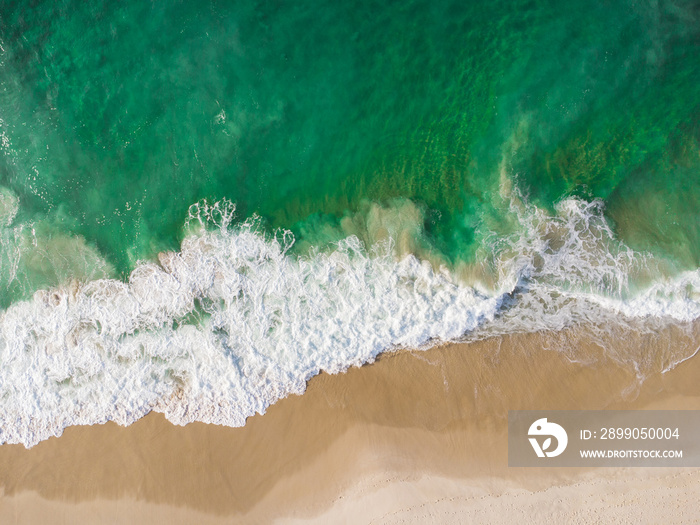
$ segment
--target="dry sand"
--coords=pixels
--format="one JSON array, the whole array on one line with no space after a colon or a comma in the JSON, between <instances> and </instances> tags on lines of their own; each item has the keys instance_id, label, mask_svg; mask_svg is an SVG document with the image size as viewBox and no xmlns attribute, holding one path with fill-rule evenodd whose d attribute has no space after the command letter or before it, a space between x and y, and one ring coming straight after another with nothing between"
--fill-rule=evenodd
<instances>
[{"instance_id":1,"label":"dry sand","mask_svg":"<svg viewBox=\"0 0 700 525\"><path fill-rule=\"evenodd\" d=\"M293 523L641 523L699 523L700 469L516 469L507 467L507 413L508 409L700 408L700 357L689 359L663 375L660 371L680 355L690 355L700 340L696 326L686 333L624 334L605 350L574 329L556 334L521 335L436 348L423 352L403 351L382 356L376 363L335 376L322 374L312 380L304 396L290 396L236 429L195 423L177 428L156 413L125 429L114 424L68 428L62 437L50 439L27 451L22 445L0 445L0 523ZM640 385L636 369L624 363L626 355L633 356L648 376Z\"/></svg>"}]
</instances>

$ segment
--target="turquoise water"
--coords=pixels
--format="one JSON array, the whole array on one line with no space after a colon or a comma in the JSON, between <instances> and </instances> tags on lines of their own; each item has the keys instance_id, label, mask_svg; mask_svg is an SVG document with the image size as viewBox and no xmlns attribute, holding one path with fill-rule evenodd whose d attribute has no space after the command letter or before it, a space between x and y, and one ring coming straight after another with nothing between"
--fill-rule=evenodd
<instances>
[{"instance_id":1,"label":"turquoise water","mask_svg":"<svg viewBox=\"0 0 700 525\"><path fill-rule=\"evenodd\" d=\"M126 396L123 422L157 407L173 388L197 390L173 361L197 352L183 342L177 358L165 357L160 345L184 326L211 335L212 351L233 355L242 378L251 378L245 356L262 354L273 363L302 363L303 358L280 357L289 345L334 356L333 364L289 365L276 381L294 387L228 386L260 397L239 413L261 410L321 369L339 369L366 361L388 347L457 337L495 319L519 319L509 330L551 329L592 317L590 305L625 316L653 316L686 321L695 318L700 245L700 9L693 1L549 2L545 1L261 2L123 2L59 0L3 3L0 7L0 297L6 322L31 328L5 349L66 352L87 345L145 370L160 358L152 389ZM60 372L37 371L36 384L76 388L56 395L62 400L106 388L103 356L89 365L66 358ZM312 341L291 329L293 309L325 326L338 326L338 339ZM146 305L141 285L171 290L160 306ZM115 318L95 313L94 287L113 290L105 302ZM374 326L368 349L357 350L355 321ZM365 291L343 310L336 301L356 287ZM413 282L392 311L387 293ZM148 336L130 358L120 355L133 338ZM54 430L77 421L68 408L65 420L45 424ZM586 308L558 302L563 293L586 303ZM96 409L86 422L119 417ZM233 337L236 322L249 325L252 332ZM266 286L282 272L284 277L271 297ZM405 326L423 321L421 332L408 337ZM397 267L408 254L417 257L417 266ZM67 325L41 325L55 313ZM191 284L194 270L212 279ZM41 313L38 303L64 310ZM363 301L376 301L376 309L362 310Z\"/></svg>"},{"instance_id":2,"label":"turquoise water","mask_svg":"<svg viewBox=\"0 0 700 525\"><path fill-rule=\"evenodd\" d=\"M502 209L497 192L501 163L531 200L547 207L569 194L603 198L620 237L638 248L660 251L685 267L698 266L697 198L700 74L698 10L693 2L610 2L592 7L589 2L450 2L350 3L160 2L156 4L62 1L6 4L0 18L0 106L5 147L1 167L2 185L12 191L21 203L19 219L36 221L52 235L80 236L122 276L163 249L178 249L188 206L202 199L234 201L240 219L259 213L269 228L291 228L296 234L314 229L313 243L325 242L317 223L334 223L347 212L357 212L365 200L381 203L397 198L410 199L423 208L426 239L450 261L473 258L483 223L497 229ZM12 287L12 299L65 278L71 272L32 267L24 277L33 284Z\"/></svg>"}]
</instances>

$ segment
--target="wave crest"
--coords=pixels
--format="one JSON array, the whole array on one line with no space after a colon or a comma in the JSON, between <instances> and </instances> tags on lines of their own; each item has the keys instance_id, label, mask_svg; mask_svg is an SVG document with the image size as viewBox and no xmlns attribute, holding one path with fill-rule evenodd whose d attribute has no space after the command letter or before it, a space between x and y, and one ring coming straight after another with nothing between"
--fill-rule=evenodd
<instances>
[{"instance_id":1,"label":"wave crest","mask_svg":"<svg viewBox=\"0 0 700 525\"><path fill-rule=\"evenodd\" d=\"M204 226L214 217L218 228L197 227L186 237L179 252L160 254L160 264L142 263L132 273L127 283L107 278L36 293L30 301L13 304L0 318L0 334L2 351L0 441L32 445L52 435L59 435L67 425L100 423L111 419L127 425L151 410L163 411L171 421L180 425L196 420L233 426L244 425L245 419L290 393L302 393L308 379L322 370L333 374L373 360L382 351L395 346L418 347L432 340L453 340L495 315L499 300L455 283L447 273L434 270L411 255L397 262L389 253L370 257L355 236L339 242L332 252L297 258L287 253L292 239L286 231L274 236L264 236L256 219L232 227L226 206L194 209L192 219Z\"/></svg>"}]
</instances>

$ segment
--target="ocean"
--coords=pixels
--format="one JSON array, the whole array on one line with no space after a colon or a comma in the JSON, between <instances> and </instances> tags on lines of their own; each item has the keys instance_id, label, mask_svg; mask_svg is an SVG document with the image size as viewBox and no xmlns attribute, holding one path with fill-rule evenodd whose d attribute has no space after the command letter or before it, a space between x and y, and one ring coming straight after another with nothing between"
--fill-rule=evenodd
<instances>
[{"instance_id":1,"label":"ocean","mask_svg":"<svg viewBox=\"0 0 700 525\"><path fill-rule=\"evenodd\" d=\"M335 373L373 361L381 352L529 332L557 332L582 326L601 347L623 334L688 329L700 315L700 7L695 1L465 1L339 2L38 0L0 3L0 443L33 445L70 427L116 421L124 426L156 410L178 425L194 421L238 426L286 395L304 392L307 380L322 371ZM614 358L634 369L640 379L669 370L699 350L685 343L662 354L614 351Z\"/></svg>"}]
</instances>

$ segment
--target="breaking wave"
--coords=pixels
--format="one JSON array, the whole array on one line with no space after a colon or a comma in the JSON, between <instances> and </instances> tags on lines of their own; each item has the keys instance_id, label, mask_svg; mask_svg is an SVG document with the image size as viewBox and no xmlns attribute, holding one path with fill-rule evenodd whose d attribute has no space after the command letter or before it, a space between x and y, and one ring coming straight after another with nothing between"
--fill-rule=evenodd
<instances>
[{"instance_id":1,"label":"breaking wave","mask_svg":"<svg viewBox=\"0 0 700 525\"><path fill-rule=\"evenodd\" d=\"M511 194L510 212L519 226L511 235L486 237L478 264L493 274L494 287L459 278L460 273L409 255L398 256L389 241L367 246L352 234L326 250L313 249L303 255L290 253L294 238L288 231L267 234L257 219L235 224L233 205L199 203L191 208L187 234L178 252L161 253L158 262L141 262L126 282L108 278L66 282L63 286L37 291L30 300L13 303L0 317L0 441L31 446L51 436L60 435L65 427L114 421L127 426L154 409L178 425L196 421L237 426L286 395L304 392L306 381L321 371L336 373L373 361L382 351L403 347L419 348L446 341L508 333L559 329L578 323L644 322L683 323L700 317L700 278L697 272L664 273L663 262L634 251L617 240L603 216L603 203L572 198L561 201L550 214Z\"/></svg>"}]
</instances>

